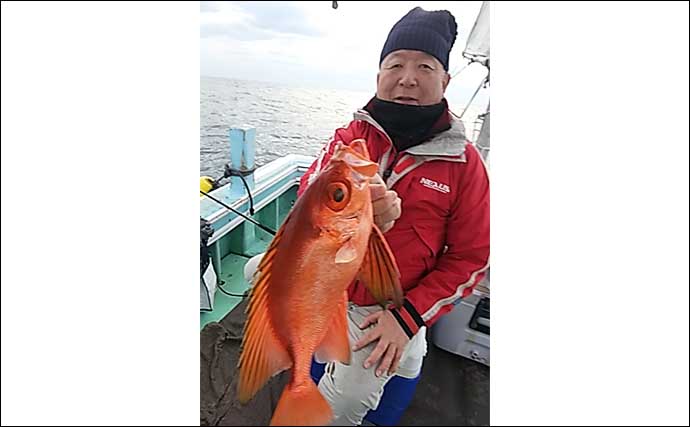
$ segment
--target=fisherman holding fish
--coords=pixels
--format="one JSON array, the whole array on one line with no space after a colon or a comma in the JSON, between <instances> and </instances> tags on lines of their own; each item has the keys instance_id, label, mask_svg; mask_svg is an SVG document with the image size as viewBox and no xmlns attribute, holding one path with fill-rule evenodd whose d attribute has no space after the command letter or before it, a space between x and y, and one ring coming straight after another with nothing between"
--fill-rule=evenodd
<instances>
[{"instance_id":1,"label":"fisherman holding fish","mask_svg":"<svg viewBox=\"0 0 690 427\"><path fill-rule=\"evenodd\" d=\"M303 424L360 425L369 410L377 408L385 385L395 375L413 379L420 374L426 350L426 331L460 299L469 295L489 267L489 176L478 150L467 140L462 123L451 114L444 95L449 82L449 55L457 36L457 23L448 11L427 11L416 7L394 24L381 51L376 94L346 127L339 128L301 180L297 203L253 274L259 259L250 261L244 272L255 279L240 367L240 399L247 401L270 376L292 367L293 376L276 408L272 424ZM312 353L317 361L328 362L317 389L307 378ZM284 306L271 308L280 301Z\"/></svg>"}]
</instances>

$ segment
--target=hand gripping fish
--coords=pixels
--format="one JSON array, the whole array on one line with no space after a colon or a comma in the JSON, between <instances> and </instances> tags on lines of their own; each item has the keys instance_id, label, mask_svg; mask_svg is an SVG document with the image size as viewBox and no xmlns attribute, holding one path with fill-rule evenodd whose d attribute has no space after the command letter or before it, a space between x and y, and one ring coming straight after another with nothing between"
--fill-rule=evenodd
<instances>
[{"instance_id":1,"label":"hand gripping fish","mask_svg":"<svg viewBox=\"0 0 690 427\"><path fill-rule=\"evenodd\" d=\"M337 361L350 364L350 347L346 314L348 286L356 279L360 279L383 306L390 298L399 308L402 302L399 272L394 257L381 232L374 223L369 183L379 166L370 160L364 140L358 139L348 145L338 144L327 166L298 199L269 246L257 269L249 301L239 364L238 394L240 402L247 403L272 376L292 367L290 382L283 391L271 421L271 425L327 425L333 418L332 410L309 375L313 356L320 362Z\"/></svg>"}]
</instances>

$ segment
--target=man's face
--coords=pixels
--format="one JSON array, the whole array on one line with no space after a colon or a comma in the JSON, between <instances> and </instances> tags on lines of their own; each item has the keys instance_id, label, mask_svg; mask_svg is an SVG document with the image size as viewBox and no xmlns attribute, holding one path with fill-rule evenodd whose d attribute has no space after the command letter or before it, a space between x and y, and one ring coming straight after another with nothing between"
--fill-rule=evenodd
<instances>
[{"instance_id":1,"label":"man's face","mask_svg":"<svg viewBox=\"0 0 690 427\"><path fill-rule=\"evenodd\" d=\"M383 100L412 105L432 105L441 102L450 77L441 64L436 58L424 52L412 50L397 50L386 56L381 64L380 70L377 76L377 97Z\"/></svg>"}]
</instances>

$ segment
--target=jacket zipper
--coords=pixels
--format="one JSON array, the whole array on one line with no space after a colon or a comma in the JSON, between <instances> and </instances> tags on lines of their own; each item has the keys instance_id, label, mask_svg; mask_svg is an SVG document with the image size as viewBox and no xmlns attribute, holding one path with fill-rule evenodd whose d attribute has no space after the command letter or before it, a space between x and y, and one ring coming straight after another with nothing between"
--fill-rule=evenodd
<instances>
[{"instance_id":1,"label":"jacket zipper","mask_svg":"<svg viewBox=\"0 0 690 427\"><path fill-rule=\"evenodd\" d=\"M390 164L384 172L383 177L384 182L386 182L391 175L392 171L395 166L396 165L401 153L396 151L394 147L391 148L396 152L392 162Z\"/></svg>"}]
</instances>

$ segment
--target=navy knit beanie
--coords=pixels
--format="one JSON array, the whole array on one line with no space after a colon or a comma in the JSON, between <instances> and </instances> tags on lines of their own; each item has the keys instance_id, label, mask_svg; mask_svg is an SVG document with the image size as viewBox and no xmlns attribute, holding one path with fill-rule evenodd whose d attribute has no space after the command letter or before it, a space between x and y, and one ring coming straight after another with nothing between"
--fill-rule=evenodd
<instances>
[{"instance_id":1,"label":"navy knit beanie","mask_svg":"<svg viewBox=\"0 0 690 427\"><path fill-rule=\"evenodd\" d=\"M427 11L417 6L409 12L394 25L389 34L381 53L379 65L383 62L384 58L393 51L402 49L417 50L425 52L437 58L447 72L449 65L449 55L457 36L457 24L452 14L448 10L434 11Z\"/></svg>"}]
</instances>

